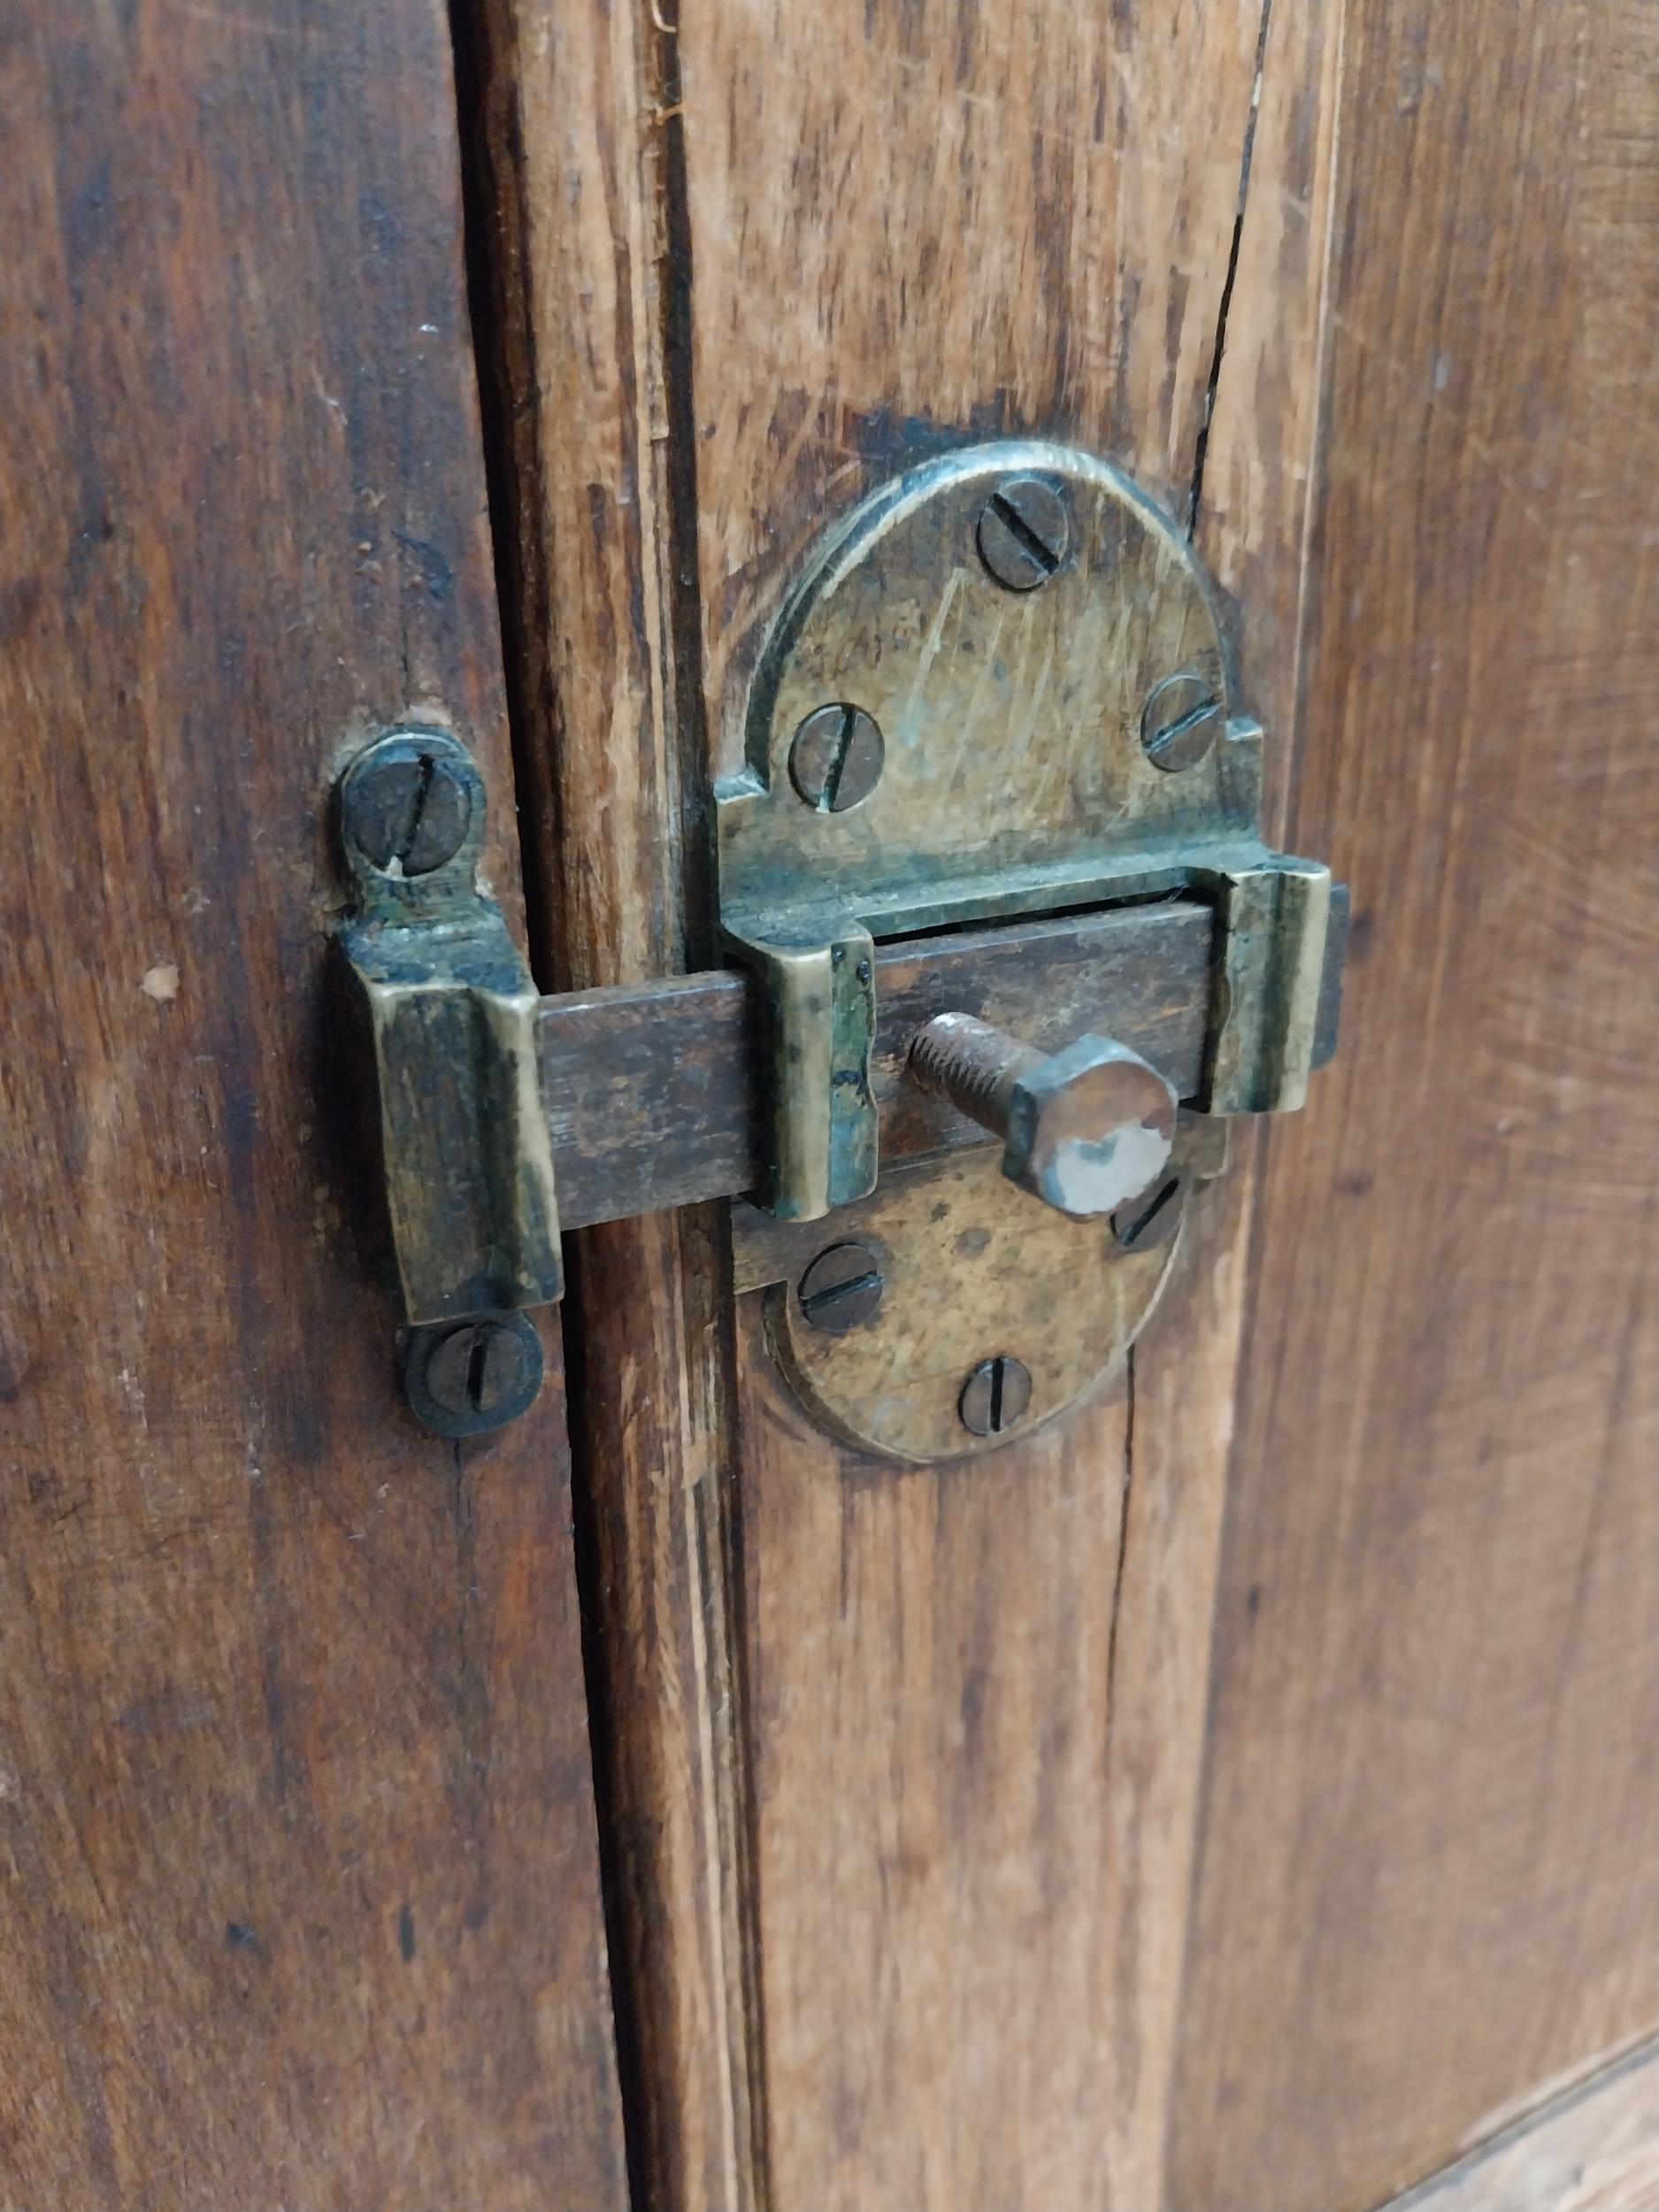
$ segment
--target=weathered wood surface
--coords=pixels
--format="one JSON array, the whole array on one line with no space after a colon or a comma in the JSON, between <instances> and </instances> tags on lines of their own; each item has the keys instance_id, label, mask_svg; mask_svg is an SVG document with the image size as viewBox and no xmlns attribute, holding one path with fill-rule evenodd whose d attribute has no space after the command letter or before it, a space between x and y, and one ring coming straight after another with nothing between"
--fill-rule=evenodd
<instances>
[{"instance_id":1,"label":"weathered wood surface","mask_svg":"<svg viewBox=\"0 0 1659 2212\"><path fill-rule=\"evenodd\" d=\"M1386 2207L1386 2212L1659 2212L1659 2051L1650 2045L1506 2128L1447 2171Z\"/></svg>"},{"instance_id":2,"label":"weathered wood surface","mask_svg":"<svg viewBox=\"0 0 1659 2212\"><path fill-rule=\"evenodd\" d=\"M750 1301L740 1338L743 1611L769 2181L774 2204L985 2212L1158 2203L1205 1704L1210 1601L1240 1303L1239 1182L1220 1201L1134 1364L1133 1386L1048 1436L973 1467L901 1475L836 1452L799 1417L768 1366ZM744 675L806 546L873 482L941 442L1029 429L1108 453L1183 516L1195 494L1252 116L1263 11L1252 7L840 4L810 10L741 0L685 13L679 41L691 263L697 602L713 770L739 764ZM1247 688L1287 737L1303 501L1316 418L1310 394L1322 249L1330 17L1312 9L1279 35L1261 192L1295 211L1234 282L1228 325L1251 332L1250 382L1233 415L1211 422L1202 473L1233 491L1224 531L1204 537L1241 607ZM1223 443L1241 437L1271 451L1257 482L1224 465ZM1256 603L1284 624L1258 658L1250 641Z\"/></svg>"},{"instance_id":3,"label":"weathered wood surface","mask_svg":"<svg viewBox=\"0 0 1659 2212\"><path fill-rule=\"evenodd\" d=\"M672 37L652 0L475 0L458 13L480 207L489 207L484 352L498 478L511 698L529 772L526 858L546 981L562 990L644 982L710 964L715 953L697 817L707 798L694 662L674 683L673 637L684 622L687 426L672 415L668 357L683 341L684 285L667 273L680 143ZM729 1355L723 1340L724 1261L712 1211L690 1209L601 1226L575 1240L566 1313L579 1316L581 1386L573 1434L594 1579L601 1816L608 1837L616 1987L634 2180L645 2206L747 2212L764 2184L764 2132L746 1864L749 1821L734 1602Z\"/></svg>"},{"instance_id":4,"label":"weathered wood surface","mask_svg":"<svg viewBox=\"0 0 1659 2212\"><path fill-rule=\"evenodd\" d=\"M1353 0L1348 10L1325 454L1295 838L1332 856L1356 887L1345 1046L1317 1109L1271 1142L1225 1564L1184 2082L1172 2132L1175 2202L1207 2212L1325 2212L1373 2204L1444 2162L1491 2124L1659 2022L1659 1293L1653 1221L1659 1139L1659 758L1649 729L1659 660L1653 483L1659 450L1659 19L1646 6Z\"/></svg>"},{"instance_id":5,"label":"weathered wood surface","mask_svg":"<svg viewBox=\"0 0 1659 2212\"><path fill-rule=\"evenodd\" d=\"M545 2206L618 2212L624 2202L557 1378L523 1427L465 1458L416 1429L397 1402L388 1308L358 1263L319 988L334 881L322 821L333 764L346 734L415 710L449 715L477 745L499 800L495 881L511 894L516 865L477 419L462 286L449 33L431 0L264 0L259 9L61 0L12 11L1 37L0 680L9 752L0 860L10 969L0 1150L0 2201L20 2211Z\"/></svg>"},{"instance_id":6,"label":"weathered wood surface","mask_svg":"<svg viewBox=\"0 0 1659 2212\"><path fill-rule=\"evenodd\" d=\"M752 1190L762 1179L764 1121L761 988L741 973L718 971L668 982L618 987L544 1003L538 1024L540 1065L554 1141L561 1222L569 1228ZM1112 1036L1148 1057L1185 1096L1195 1092L1202 1071L1210 984L1211 917L1197 906L1169 905L882 946L877 952L878 1027L871 1083L880 1110L884 1162L987 1141L984 1129L919 1090L905 1075L910 1038L933 1015L953 1010L976 1013L1048 1051L1089 1032Z\"/></svg>"}]
</instances>

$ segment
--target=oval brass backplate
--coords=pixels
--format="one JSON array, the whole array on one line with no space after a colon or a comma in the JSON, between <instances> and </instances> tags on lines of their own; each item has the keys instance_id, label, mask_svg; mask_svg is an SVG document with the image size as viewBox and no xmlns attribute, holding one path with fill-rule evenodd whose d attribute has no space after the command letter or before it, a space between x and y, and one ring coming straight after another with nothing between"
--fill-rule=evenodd
<instances>
[{"instance_id":1,"label":"oval brass backplate","mask_svg":"<svg viewBox=\"0 0 1659 2212\"><path fill-rule=\"evenodd\" d=\"M1225 1168L1227 1125L1202 1117L1182 1117L1170 1167L1176 1192L1162 1225L1176 1231L1125 1250L1110 1222L1079 1222L1051 1210L1002 1177L1000 1149L990 1146L895 1167L872 1195L817 1223L780 1223L741 1202L733 1208L734 1280L739 1292L764 1289L768 1346L795 1392L814 1418L854 1448L920 1465L982 1453L1036 1430L1107 1385L1155 1309L1176 1258L1187 1195ZM816 1325L801 1301L816 1279L815 1262L851 1244L868 1252L880 1282L878 1300L861 1286L853 1326ZM963 1417L963 1391L976 1367L999 1359L1018 1361L1031 1377L1030 1403L1002 1431L977 1434Z\"/></svg>"},{"instance_id":2,"label":"oval brass backplate","mask_svg":"<svg viewBox=\"0 0 1659 2212\"><path fill-rule=\"evenodd\" d=\"M834 1234L871 1246L879 1258L885 1289L869 1320L842 1334L816 1327L802 1309L797 1280L775 1286L768 1294L766 1325L773 1356L813 1416L856 1448L920 1464L987 1450L1044 1425L1101 1386L1115 1371L1155 1305L1171 1268L1178 1239L1142 1254L1122 1251L1108 1222L1076 1222L1043 1206L1004 1179L995 1149L974 1149L927 1173L893 1176L868 1200L837 1212ZM964 1387L975 1367L1001 1358L1017 1360L1031 1375L1030 1403L1007 1432L976 1435L964 1424L960 1409Z\"/></svg>"}]
</instances>

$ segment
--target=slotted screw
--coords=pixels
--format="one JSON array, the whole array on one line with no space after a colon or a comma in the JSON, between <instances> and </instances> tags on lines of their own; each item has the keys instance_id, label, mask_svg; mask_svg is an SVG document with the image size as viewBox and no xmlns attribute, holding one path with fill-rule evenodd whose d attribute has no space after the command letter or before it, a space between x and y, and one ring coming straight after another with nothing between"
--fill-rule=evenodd
<instances>
[{"instance_id":1,"label":"slotted screw","mask_svg":"<svg viewBox=\"0 0 1659 2212\"><path fill-rule=\"evenodd\" d=\"M349 770L341 790L342 820L347 840L363 857L383 874L396 872L407 878L430 873L454 858L465 840L472 821L473 786L457 746L442 734L413 733L382 740Z\"/></svg>"},{"instance_id":2,"label":"slotted screw","mask_svg":"<svg viewBox=\"0 0 1659 2212\"><path fill-rule=\"evenodd\" d=\"M543 1371L542 1348L534 1324L523 1313L504 1313L411 1331L405 1353L404 1382L412 1409L439 1433L456 1438L484 1433L504 1425L526 1410L539 1392Z\"/></svg>"},{"instance_id":3,"label":"slotted screw","mask_svg":"<svg viewBox=\"0 0 1659 2212\"><path fill-rule=\"evenodd\" d=\"M1003 1173L1019 1187L1068 1215L1085 1218L1110 1213L1147 1189L1166 1167L1174 1133L1177 1102L1170 1085L1140 1056L1115 1041L1086 1036L1050 1056L970 1015L954 1012L938 1017L916 1033L910 1047L908 1071L924 1090L946 1100L1004 1141Z\"/></svg>"},{"instance_id":4,"label":"slotted screw","mask_svg":"<svg viewBox=\"0 0 1659 2212\"><path fill-rule=\"evenodd\" d=\"M789 764L791 779L800 797L820 812L844 812L869 797L881 775L886 746L879 726L868 712L849 703L838 702L817 709L799 725L792 742Z\"/></svg>"},{"instance_id":5,"label":"slotted screw","mask_svg":"<svg viewBox=\"0 0 1659 2212\"><path fill-rule=\"evenodd\" d=\"M979 513L976 536L981 558L991 575L1007 589L1029 593L1045 584L1059 569L1069 549L1070 526L1065 503L1057 489L1037 477L1017 477L1002 480Z\"/></svg>"},{"instance_id":6,"label":"slotted screw","mask_svg":"<svg viewBox=\"0 0 1659 2212\"><path fill-rule=\"evenodd\" d=\"M964 1425L977 1437L1001 1434L1017 1425L1029 1408L1033 1381L1028 1369L1013 1355L1000 1354L976 1365L966 1379L959 1398L958 1411Z\"/></svg>"},{"instance_id":7,"label":"slotted screw","mask_svg":"<svg viewBox=\"0 0 1659 2212\"><path fill-rule=\"evenodd\" d=\"M847 1333L872 1318L881 1303L886 1286L878 1256L867 1247L849 1240L827 1248L812 1261L801 1279L797 1294L803 1316L815 1329L835 1334Z\"/></svg>"},{"instance_id":8,"label":"slotted screw","mask_svg":"<svg viewBox=\"0 0 1659 2212\"><path fill-rule=\"evenodd\" d=\"M1220 729L1223 709L1214 686L1199 672L1184 671L1162 680L1148 695L1141 715L1141 739L1144 753L1152 764L1167 772L1179 772L1194 767L1208 755Z\"/></svg>"},{"instance_id":9,"label":"slotted screw","mask_svg":"<svg viewBox=\"0 0 1659 2212\"><path fill-rule=\"evenodd\" d=\"M1111 1226L1116 1242L1126 1252L1140 1253L1166 1246L1180 1226L1185 1193L1179 1178L1171 1176L1112 1213Z\"/></svg>"},{"instance_id":10,"label":"slotted screw","mask_svg":"<svg viewBox=\"0 0 1659 2212\"><path fill-rule=\"evenodd\" d=\"M521 1387L526 1359L524 1344L516 1333L488 1321L456 1329L434 1347L426 1366L426 1386L436 1404L453 1414L493 1412Z\"/></svg>"}]
</instances>

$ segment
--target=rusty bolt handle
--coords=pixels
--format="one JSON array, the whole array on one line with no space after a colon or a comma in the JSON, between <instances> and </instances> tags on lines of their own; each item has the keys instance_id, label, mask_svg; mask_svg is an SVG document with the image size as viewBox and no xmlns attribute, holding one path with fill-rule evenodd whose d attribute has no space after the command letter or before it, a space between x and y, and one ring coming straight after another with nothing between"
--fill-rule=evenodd
<instances>
[{"instance_id":1,"label":"rusty bolt handle","mask_svg":"<svg viewBox=\"0 0 1659 2212\"><path fill-rule=\"evenodd\" d=\"M1044 1054L971 1015L948 1012L926 1025L910 1041L907 1071L923 1090L944 1099L1004 1141L1003 1172L1016 1185L1064 1214L1084 1219L1109 1214L1150 1188L1166 1168L1173 1141L1178 1102L1170 1084L1138 1054L1110 1040L1084 1036L1056 1055Z\"/></svg>"}]
</instances>

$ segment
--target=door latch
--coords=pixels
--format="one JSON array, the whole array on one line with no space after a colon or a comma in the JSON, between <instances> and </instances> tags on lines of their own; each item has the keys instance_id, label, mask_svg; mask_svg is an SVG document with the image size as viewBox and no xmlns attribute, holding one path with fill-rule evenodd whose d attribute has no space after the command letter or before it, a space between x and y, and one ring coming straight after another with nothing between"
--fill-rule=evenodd
<instances>
[{"instance_id":1,"label":"door latch","mask_svg":"<svg viewBox=\"0 0 1659 2212\"><path fill-rule=\"evenodd\" d=\"M1117 1367L1168 1277L1188 1190L1220 1171L1228 1118L1296 1108L1334 1041L1347 899L1325 866L1271 851L1262 839L1262 730L1239 709L1237 676L1212 590L1179 529L1110 464L1057 446L1019 441L951 453L883 487L832 531L775 623L749 692L745 769L715 791L720 924L733 967L672 981L538 1000L499 913L474 882L483 787L462 746L442 731L398 731L352 763L341 784L341 824L357 909L338 934L373 1033L387 1194L403 1302L421 1370L411 1394L433 1425L465 1434L520 1409L526 1374L495 1344L517 1311L558 1297L557 1229L699 1199L732 1197L737 1286L765 1292L771 1347L813 1417L860 1448L919 1462L982 1449L1059 1414Z\"/></svg>"}]
</instances>

